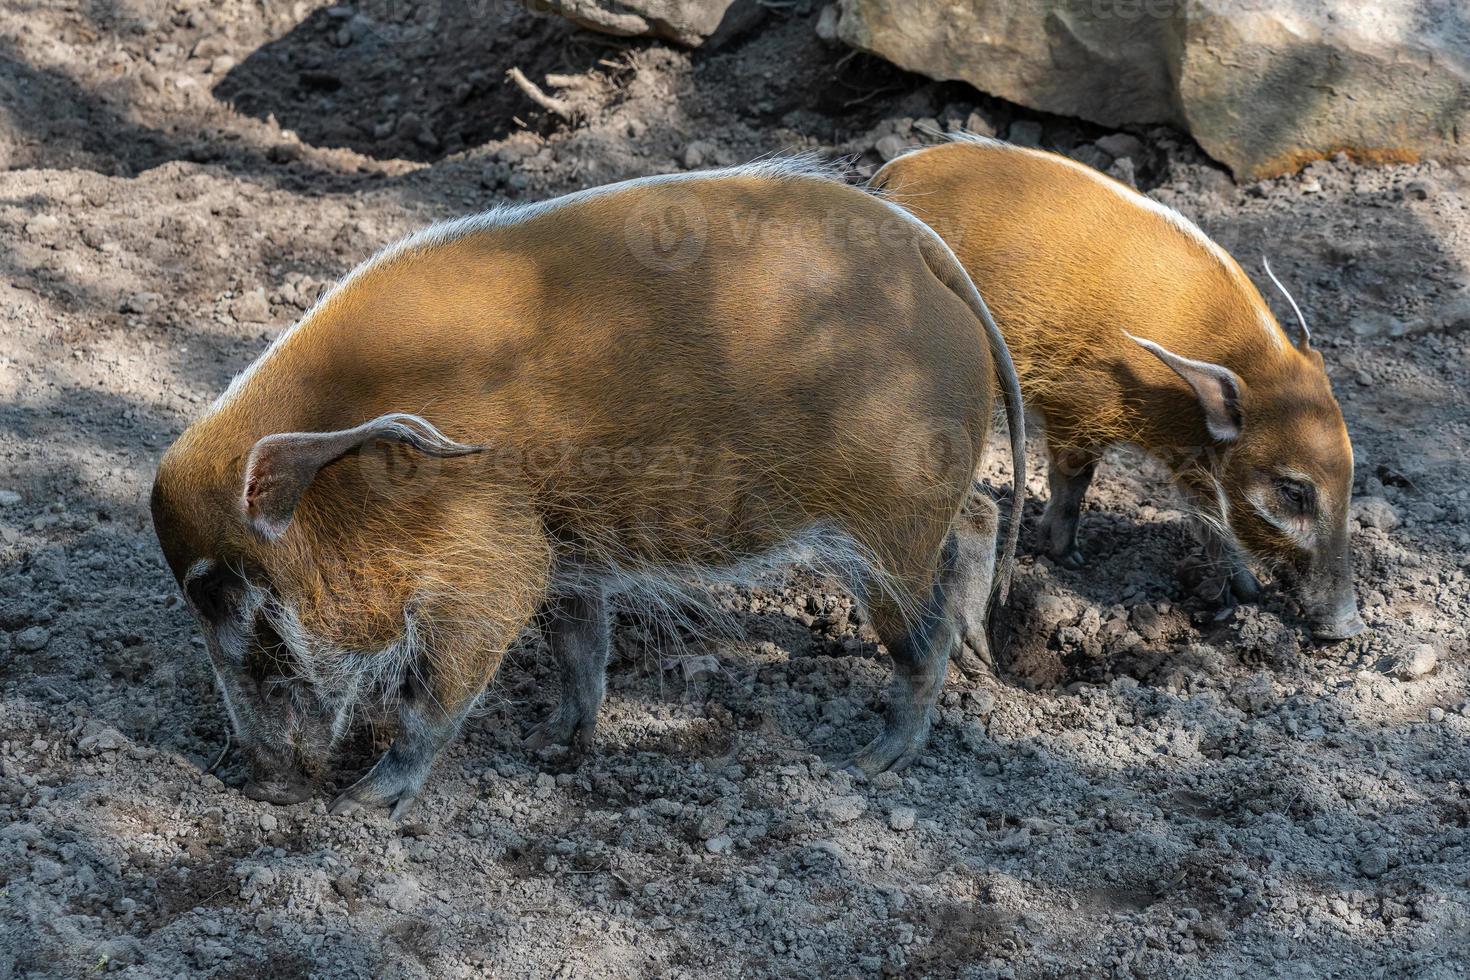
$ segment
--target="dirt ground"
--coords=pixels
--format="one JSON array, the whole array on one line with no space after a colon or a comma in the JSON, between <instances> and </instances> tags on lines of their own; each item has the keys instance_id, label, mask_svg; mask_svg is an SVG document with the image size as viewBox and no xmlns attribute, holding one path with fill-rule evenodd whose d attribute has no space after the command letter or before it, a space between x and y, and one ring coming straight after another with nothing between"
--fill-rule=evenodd
<instances>
[{"instance_id":1,"label":"dirt ground","mask_svg":"<svg viewBox=\"0 0 1470 980\"><path fill-rule=\"evenodd\" d=\"M1178 133L1145 129L1099 150L1100 129L1031 113L825 45L801 3L770 10L757 31L718 51L696 53L593 35L498 0L348 3L11 1L0 9L0 536L0 977L472 977L920 976L1009 977L1462 977L1470 973L1470 769L1466 601L1470 596L1470 171L1430 166L1377 170L1327 160L1299 176L1240 188ZM1278 593L1218 624L1187 584L1199 553L1180 503L1156 465L1122 451L1105 463L1083 518L1089 568L1071 572L1027 553L1019 576L1016 643L994 679L951 678L926 758L910 771L859 782L825 764L876 733L889 666L842 596L819 581L776 582L724 597L748 634L739 642L657 638L635 620L622 622L594 756L525 755L516 739L555 702L556 678L534 637L521 644L405 825L377 813L328 818L326 800L280 808L244 799L239 761L219 755L228 727L201 644L153 540L146 497L160 451L322 288L384 243L431 220L618 179L811 148L852 155L870 173L877 141L967 122L1111 166L1199 222L1252 268L1263 251L1297 291L1326 357L1356 445L1355 561L1367 635L1319 648ZM556 81L575 118L549 118L503 79L507 67ZM342 787L371 760L374 733L360 734L332 775ZM1033 453L1027 540L1045 498L1041 459Z\"/></svg>"}]
</instances>

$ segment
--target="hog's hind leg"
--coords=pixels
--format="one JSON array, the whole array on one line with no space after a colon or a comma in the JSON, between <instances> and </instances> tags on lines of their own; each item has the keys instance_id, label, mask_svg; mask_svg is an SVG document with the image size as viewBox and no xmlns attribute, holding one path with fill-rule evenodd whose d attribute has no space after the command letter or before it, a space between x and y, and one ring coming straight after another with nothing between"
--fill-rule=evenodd
<instances>
[{"instance_id":1,"label":"hog's hind leg","mask_svg":"<svg viewBox=\"0 0 1470 980\"><path fill-rule=\"evenodd\" d=\"M989 621L999 519L998 507L987 495L977 491L972 493L954 528L954 567L946 600L957 618L958 638L952 649L951 660L965 677L976 679L994 671L994 661L989 642Z\"/></svg>"},{"instance_id":2,"label":"hog's hind leg","mask_svg":"<svg viewBox=\"0 0 1470 980\"><path fill-rule=\"evenodd\" d=\"M550 716L532 728L522 744L532 751L554 744L571 744L580 751L587 751L592 745L597 717L605 695L605 681L610 645L610 627L605 596L592 587L550 599L546 625L550 646L558 664L561 684L560 701Z\"/></svg>"},{"instance_id":3,"label":"hog's hind leg","mask_svg":"<svg viewBox=\"0 0 1470 980\"><path fill-rule=\"evenodd\" d=\"M856 768L868 775L904 769L922 753L932 724L933 707L944 684L951 651L957 641L956 616L949 598L958 593L953 588L957 557L955 540L952 535L945 545L940 574L927 593L907 615L900 604L885 596L873 602L870 616L873 626L891 656L894 671L882 733L839 768Z\"/></svg>"}]
</instances>

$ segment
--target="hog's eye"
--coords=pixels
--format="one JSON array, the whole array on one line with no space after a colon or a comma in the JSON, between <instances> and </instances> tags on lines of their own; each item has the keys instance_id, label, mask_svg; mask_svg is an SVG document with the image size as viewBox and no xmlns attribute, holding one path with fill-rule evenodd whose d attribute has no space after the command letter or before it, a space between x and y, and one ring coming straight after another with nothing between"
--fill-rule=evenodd
<instances>
[{"instance_id":1,"label":"hog's eye","mask_svg":"<svg viewBox=\"0 0 1470 980\"><path fill-rule=\"evenodd\" d=\"M221 565L215 565L208 570L187 579L184 587L189 600L205 619L216 624L225 616L231 601L231 594L237 581L236 577Z\"/></svg>"},{"instance_id":2,"label":"hog's eye","mask_svg":"<svg viewBox=\"0 0 1470 980\"><path fill-rule=\"evenodd\" d=\"M1275 480L1275 490L1285 510L1295 514L1306 515L1313 513L1316 507L1316 489L1310 484L1299 480L1282 477Z\"/></svg>"}]
</instances>

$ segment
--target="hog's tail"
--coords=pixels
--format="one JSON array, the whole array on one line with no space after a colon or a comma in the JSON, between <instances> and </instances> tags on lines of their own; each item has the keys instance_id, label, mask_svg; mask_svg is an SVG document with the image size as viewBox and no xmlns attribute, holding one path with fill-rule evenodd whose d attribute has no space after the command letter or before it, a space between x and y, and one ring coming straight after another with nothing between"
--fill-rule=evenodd
<instances>
[{"instance_id":1,"label":"hog's tail","mask_svg":"<svg viewBox=\"0 0 1470 980\"><path fill-rule=\"evenodd\" d=\"M937 278L967 303L984 326L991 352L994 370L1003 393L1013 466L1013 489L1007 516L1004 546L998 549L993 593L999 602L1006 602L1014 570L1026 488L1025 426L1021 387L1015 366L1006 342L976 286L953 252L938 234L924 225L929 235L921 239L921 252Z\"/></svg>"}]
</instances>

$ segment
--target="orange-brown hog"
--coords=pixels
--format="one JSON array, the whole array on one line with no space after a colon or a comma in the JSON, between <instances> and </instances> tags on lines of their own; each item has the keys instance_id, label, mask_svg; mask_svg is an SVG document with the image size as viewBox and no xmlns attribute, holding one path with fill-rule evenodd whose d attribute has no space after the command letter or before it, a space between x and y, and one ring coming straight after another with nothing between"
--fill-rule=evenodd
<instances>
[{"instance_id":1,"label":"orange-brown hog","mask_svg":"<svg viewBox=\"0 0 1470 980\"><path fill-rule=\"evenodd\" d=\"M944 236L976 282L982 283L1016 361L1026 401L1045 421L1051 494L1041 524L1043 549L1056 560L1073 568L1083 563L1077 540L1080 504L1106 446L1132 442L1164 461L1198 509L1210 553L1227 572L1223 602L1255 597L1259 586L1241 559L1241 549L1272 569L1293 571L1299 599L1316 636L1328 640L1350 637L1364 628L1356 607L1347 519L1353 475L1353 450L1319 352L1311 348L1304 319L1296 343L1289 339L1250 280L1228 254L1181 215L1116 181L1061 155L959 134L953 141L909 153L884 166L872 181L888 198L906 206Z\"/></svg>"},{"instance_id":2,"label":"orange-brown hog","mask_svg":"<svg viewBox=\"0 0 1470 980\"><path fill-rule=\"evenodd\" d=\"M996 538L956 519L987 435L996 376L1004 385L1017 467L1024 466L1019 389L1007 352L975 288L942 240L904 210L798 162L629 182L434 227L365 262L276 341L164 455L153 490L153 517L163 550L201 626L257 799L300 801L327 751L362 704L391 704L400 718L396 740L371 770L333 803L334 813L370 804L404 813L515 637L537 616L562 672L561 704L527 741L589 744L604 691L609 602L629 593L647 598L794 551L819 568L845 573L897 667L884 731L852 760L869 773L906 764L921 750L958 628L982 629ZM994 577L1002 587L1010 571L1013 533Z\"/></svg>"}]
</instances>

